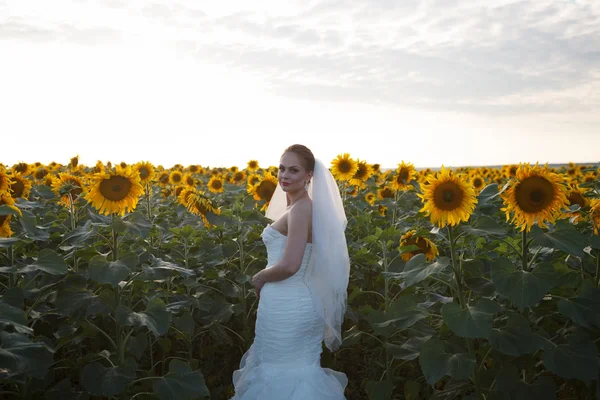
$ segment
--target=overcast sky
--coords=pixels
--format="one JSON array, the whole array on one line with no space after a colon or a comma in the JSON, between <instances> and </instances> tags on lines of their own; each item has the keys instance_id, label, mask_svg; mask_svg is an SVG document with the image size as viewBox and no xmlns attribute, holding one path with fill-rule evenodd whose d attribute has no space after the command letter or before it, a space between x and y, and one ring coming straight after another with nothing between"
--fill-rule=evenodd
<instances>
[{"instance_id":1,"label":"overcast sky","mask_svg":"<svg viewBox=\"0 0 600 400\"><path fill-rule=\"evenodd\" d=\"M243 165L252 158L264 165L277 165L282 150L292 143L303 143L326 163L342 152L391 168L404 159L422 167L502 164L524 162L600 162L600 0L463 1L363 0L300 1L268 0L239 1L39 0L0 0L0 131L2 147L0 162L10 165L18 161L65 162L78 153L83 163L94 164L96 160L133 162L146 160L169 167L175 163L217 166Z\"/></svg>"}]
</instances>

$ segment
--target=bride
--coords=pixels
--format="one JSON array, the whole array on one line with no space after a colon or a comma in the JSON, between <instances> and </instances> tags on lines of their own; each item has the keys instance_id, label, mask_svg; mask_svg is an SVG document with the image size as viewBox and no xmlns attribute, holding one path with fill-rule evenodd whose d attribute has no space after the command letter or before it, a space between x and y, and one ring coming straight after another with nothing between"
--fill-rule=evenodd
<instances>
[{"instance_id":1,"label":"bride","mask_svg":"<svg viewBox=\"0 0 600 400\"><path fill-rule=\"evenodd\" d=\"M303 145L292 145L286 149L281 157L278 176L279 182L265 215L275 222L265 227L261 237L267 248L268 263L265 269L253 276L252 283L259 297L254 342L241 359L240 369L233 372L233 382L236 393L232 400L345 399L344 392L347 382L346 374L319 366L323 340L332 352L341 344L341 327L346 305L349 274L349 256L344 232L347 222L339 190L331 173L321 161L315 159L311 151Z\"/></svg>"}]
</instances>

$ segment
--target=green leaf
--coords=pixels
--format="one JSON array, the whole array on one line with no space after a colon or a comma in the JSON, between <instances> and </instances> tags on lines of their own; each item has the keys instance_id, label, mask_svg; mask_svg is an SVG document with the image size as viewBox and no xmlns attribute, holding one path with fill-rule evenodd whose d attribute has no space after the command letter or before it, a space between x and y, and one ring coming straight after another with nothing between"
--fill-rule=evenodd
<instances>
[{"instance_id":1,"label":"green leaf","mask_svg":"<svg viewBox=\"0 0 600 400\"><path fill-rule=\"evenodd\" d=\"M144 239L148 238L153 225L144 215L139 212L134 212L128 220L122 221L126 232L127 232L134 236L138 236Z\"/></svg>"},{"instance_id":2,"label":"green leaf","mask_svg":"<svg viewBox=\"0 0 600 400\"><path fill-rule=\"evenodd\" d=\"M438 274L450 264L450 260L446 257L441 257L432 263L427 263L425 254L418 254L410 259L406 264L403 272L395 273L384 273L383 275L390 278L404 279L407 287L418 283L432 275Z\"/></svg>"},{"instance_id":3,"label":"green leaf","mask_svg":"<svg viewBox=\"0 0 600 400\"><path fill-rule=\"evenodd\" d=\"M188 313L184 313L183 315L175 319L174 323L175 327L181 331L189 336L193 336L196 324L192 316Z\"/></svg>"},{"instance_id":4,"label":"green leaf","mask_svg":"<svg viewBox=\"0 0 600 400\"><path fill-rule=\"evenodd\" d=\"M93 226L91 220L87 220L85 224L78 227L74 230L65 234L63 241L72 244L80 244L85 242L96 235L98 230L98 226Z\"/></svg>"},{"instance_id":5,"label":"green leaf","mask_svg":"<svg viewBox=\"0 0 600 400\"><path fill-rule=\"evenodd\" d=\"M144 265L142 266L143 272L134 279L145 281L149 280L156 281L161 281L173 276L175 272L184 277L190 277L195 276L195 271L181 267L173 263L165 261L158 257L151 256L150 260L152 264L150 266Z\"/></svg>"},{"instance_id":6,"label":"green leaf","mask_svg":"<svg viewBox=\"0 0 600 400\"><path fill-rule=\"evenodd\" d=\"M139 360L148 346L148 342L147 333L143 332L135 336L130 337L127 343L128 347L128 351L129 351Z\"/></svg>"},{"instance_id":7,"label":"green leaf","mask_svg":"<svg viewBox=\"0 0 600 400\"><path fill-rule=\"evenodd\" d=\"M463 278L468 288L472 290L476 293L484 297L491 297L494 295L496 290L494 284L484 276L485 266L482 260L475 259L477 260L464 261L462 265L463 273Z\"/></svg>"},{"instance_id":8,"label":"green leaf","mask_svg":"<svg viewBox=\"0 0 600 400\"><path fill-rule=\"evenodd\" d=\"M59 290L56 301L56 309L59 315L66 316L75 319L92 315L99 313L107 313L109 310L107 306L101 302L100 297L87 291Z\"/></svg>"},{"instance_id":9,"label":"green leaf","mask_svg":"<svg viewBox=\"0 0 600 400\"><path fill-rule=\"evenodd\" d=\"M145 326L157 336L163 335L167 333L171 320L171 315L166 309L164 302L157 298L150 300L145 311L139 313L131 311L127 306L119 305L115 311L115 317L120 324L128 326L133 326L138 330L141 326Z\"/></svg>"},{"instance_id":10,"label":"green leaf","mask_svg":"<svg viewBox=\"0 0 600 400\"><path fill-rule=\"evenodd\" d=\"M386 328L389 326L393 326L396 330L401 329L405 329L415 324L416 322L429 316L429 312L415 303L415 299L409 296L404 297L400 297L391 304L388 311L384 316L384 320L372 323L373 329L382 328Z\"/></svg>"},{"instance_id":11,"label":"green leaf","mask_svg":"<svg viewBox=\"0 0 600 400\"><path fill-rule=\"evenodd\" d=\"M8 206L9 205L4 204L2 205L0 205L0 216L13 215L17 216L21 215L21 212L20 211Z\"/></svg>"},{"instance_id":12,"label":"green leaf","mask_svg":"<svg viewBox=\"0 0 600 400\"><path fill-rule=\"evenodd\" d=\"M342 346L351 346L357 343L360 339L360 337L364 332L360 330L358 326L354 325L347 331L346 331L342 341Z\"/></svg>"},{"instance_id":13,"label":"green leaf","mask_svg":"<svg viewBox=\"0 0 600 400\"><path fill-rule=\"evenodd\" d=\"M586 242L585 238L577 229L574 225L564 220L557 220L554 231L547 233L536 225L533 226L530 233L535 243L541 246L548 247L564 251L566 253L575 255L582 258L586 255L583 250L586 246Z\"/></svg>"},{"instance_id":14,"label":"green leaf","mask_svg":"<svg viewBox=\"0 0 600 400\"><path fill-rule=\"evenodd\" d=\"M116 287L121 281L126 280L130 273L130 269L121 261L106 261L105 256L97 255L90 259L88 272L89 274L89 278L101 284L109 284L113 287Z\"/></svg>"},{"instance_id":15,"label":"green leaf","mask_svg":"<svg viewBox=\"0 0 600 400\"><path fill-rule=\"evenodd\" d=\"M473 355L466 353L455 354L447 353L444 348L444 342L435 338L431 338L422 345L419 360L423 374L430 385L434 384L446 375L458 380L466 380L471 376L476 365L476 361Z\"/></svg>"},{"instance_id":16,"label":"green leaf","mask_svg":"<svg viewBox=\"0 0 600 400\"><path fill-rule=\"evenodd\" d=\"M556 345L547 343L547 347L543 358L543 362L547 369L559 376L566 379L575 379L589 381L597 379L598 370L599 366L598 361L598 350L595 344L590 341L579 341L573 338L574 335L570 335L568 344Z\"/></svg>"},{"instance_id":17,"label":"green leaf","mask_svg":"<svg viewBox=\"0 0 600 400\"><path fill-rule=\"evenodd\" d=\"M472 235L481 236L506 236L507 232L506 228L497 222L493 219L487 216L481 216L475 220L472 226L468 225L462 225L460 229Z\"/></svg>"},{"instance_id":18,"label":"green leaf","mask_svg":"<svg viewBox=\"0 0 600 400\"><path fill-rule=\"evenodd\" d=\"M2 267L0 268L0 272L25 273L35 271L42 271L52 275L64 275L69 271L66 263L63 258L54 251L49 249L43 249L39 252L37 261L32 264L24 266Z\"/></svg>"},{"instance_id":19,"label":"green leaf","mask_svg":"<svg viewBox=\"0 0 600 400\"><path fill-rule=\"evenodd\" d=\"M0 380L5 379L17 379L22 382L22 378L33 377L42 379L46 374L53 361L53 351L44 342L32 342L29 337L20 333L11 333L3 331L0 334L0 366Z\"/></svg>"},{"instance_id":20,"label":"green leaf","mask_svg":"<svg viewBox=\"0 0 600 400\"><path fill-rule=\"evenodd\" d=\"M459 337L474 338L488 338L491 332L494 315L501 311L501 307L492 300L481 298L475 306L467 306L466 309L461 309L460 305L456 303L448 303L443 305L441 311L444 321L453 332Z\"/></svg>"},{"instance_id":21,"label":"green leaf","mask_svg":"<svg viewBox=\"0 0 600 400\"><path fill-rule=\"evenodd\" d=\"M393 386L391 381L386 380L384 381L368 381L366 385L365 390L367 394L369 400L388 400L392 398Z\"/></svg>"},{"instance_id":22,"label":"green leaf","mask_svg":"<svg viewBox=\"0 0 600 400\"><path fill-rule=\"evenodd\" d=\"M173 400L194 399L200 397L209 397L210 393L204 381L203 375L199 370L193 371L187 363L177 359L173 359L169 364L169 373L155 381L153 385L153 390L158 396L160 400Z\"/></svg>"},{"instance_id":23,"label":"green leaf","mask_svg":"<svg viewBox=\"0 0 600 400\"><path fill-rule=\"evenodd\" d=\"M405 342L401 345L397 345L390 343L385 343L386 348L393 358L397 359L408 360L412 360L416 359L419 355L422 344L428 340L432 336L427 336L419 337L415 336L410 338Z\"/></svg>"},{"instance_id":24,"label":"green leaf","mask_svg":"<svg viewBox=\"0 0 600 400\"><path fill-rule=\"evenodd\" d=\"M553 282L548 279L546 270L547 266L542 265L530 272L517 269L511 261L504 257L500 257L493 262L491 273L491 277L497 291L503 295L508 297L518 308L522 309L534 306L553 286Z\"/></svg>"},{"instance_id":25,"label":"green leaf","mask_svg":"<svg viewBox=\"0 0 600 400\"><path fill-rule=\"evenodd\" d=\"M502 328L492 330L489 340L493 349L505 354L513 356L519 356L532 353L540 348L540 340L538 336L532 333L531 329L526 319L518 313L513 312L509 312L506 326Z\"/></svg>"},{"instance_id":26,"label":"green leaf","mask_svg":"<svg viewBox=\"0 0 600 400\"><path fill-rule=\"evenodd\" d=\"M591 247L595 249L600 249L600 235L594 235L590 237L588 241ZM600 385L599 386L600 388Z\"/></svg>"},{"instance_id":27,"label":"green leaf","mask_svg":"<svg viewBox=\"0 0 600 400\"><path fill-rule=\"evenodd\" d=\"M562 298L558 303L558 309L560 313L566 316L576 323L588 329L600 328L600 289L596 288L586 287L578 297L567 300Z\"/></svg>"},{"instance_id":28,"label":"green leaf","mask_svg":"<svg viewBox=\"0 0 600 400\"><path fill-rule=\"evenodd\" d=\"M32 334L33 330L27 326L27 319L25 314L22 309L14 307L1 300L0 301L0 328L5 331L7 327L12 326L17 332L25 334Z\"/></svg>"},{"instance_id":29,"label":"green leaf","mask_svg":"<svg viewBox=\"0 0 600 400\"><path fill-rule=\"evenodd\" d=\"M99 362L94 362L85 366L81 373L81 384L89 393L95 396L100 396L113 397L123 392L129 382L131 382L136 376L127 368L122 368L117 366L113 367L105 367Z\"/></svg>"}]
</instances>

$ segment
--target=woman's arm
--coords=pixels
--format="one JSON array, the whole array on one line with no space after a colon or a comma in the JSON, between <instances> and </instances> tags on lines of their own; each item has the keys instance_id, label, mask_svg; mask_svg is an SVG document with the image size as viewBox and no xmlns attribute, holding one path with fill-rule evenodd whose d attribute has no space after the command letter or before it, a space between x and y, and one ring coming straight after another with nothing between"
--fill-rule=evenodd
<instances>
[{"instance_id":1,"label":"woman's arm","mask_svg":"<svg viewBox=\"0 0 600 400\"><path fill-rule=\"evenodd\" d=\"M253 277L253 285L255 280L260 282L260 288L264 283L284 280L294 275L300 269L307 241L310 224L310 220L312 217L312 204L307 201L296 203L290 210L288 214L288 236L286 245L282 259L268 269L262 270Z\"/></svg>"}]
</instances>

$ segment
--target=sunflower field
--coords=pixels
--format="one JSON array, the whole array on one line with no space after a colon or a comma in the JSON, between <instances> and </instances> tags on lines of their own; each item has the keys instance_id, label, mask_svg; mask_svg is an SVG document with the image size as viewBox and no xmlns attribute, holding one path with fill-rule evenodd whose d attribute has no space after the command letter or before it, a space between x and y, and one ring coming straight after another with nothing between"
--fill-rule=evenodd
<instances>
[{"instance_id":1,"label":"sunflower field","mask_svg":"<svg viewBox=\"0 0 600 400\"><path fill-rule=\"evenodd\" d=\"M0 165L0 398L5 399L227 399L234 393L230 377L253 340L257 298L250 283L251 277L266 265L266 250L260 235L268 221L263 214L278 183L276 167L261 168L253 159L243 169L176 165L168 169L148 163L81 165L75 156L68 163ZM334 353L323 351L322 365L348 374L347 399L600 399L600 174L599 165L544 166L525 163L495 167L419 170L404 160L390 171L342 153L331 161L331 170L340 187L348 219L347 238L352 266L341 349Z\"/></svg>"}]
</instances>

